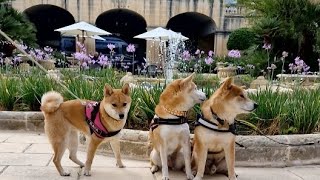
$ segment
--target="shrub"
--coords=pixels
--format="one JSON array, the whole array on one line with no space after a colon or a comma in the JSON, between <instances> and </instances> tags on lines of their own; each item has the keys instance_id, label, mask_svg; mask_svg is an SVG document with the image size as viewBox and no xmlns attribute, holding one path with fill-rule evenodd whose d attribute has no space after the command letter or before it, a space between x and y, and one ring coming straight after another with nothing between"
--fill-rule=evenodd
<instances>
[{"instance_id":1,"label":"shrub","mask_svg":"<svg viewBox=\"0 0 320 180\"><path fill-rule=\"evenodd\" d=\"M39 76L35 76L21 77L21 81L22 85L21 84L22 97L22 101L29 106L30 110L37 111L41 110L40 109L40 104L42 95L47 92L53 90L55 90L60 91L57 89L61 86L58 86L54 80L38 75Z\"/></svg>"},{"instance_id":2,"label":"shrub","mask_svg":"<svg viewBox=\"0 0 320 180\"><path fill-rule=\"evenodd\" d=\"M254 44L255 35L250 29L246 28L241 28L232 32L229 37L227 44L227 49L230 50L235 49L239 50L243 50L247 49Z\"/></svg>"},{"instance_id":3,"label":"shrub","mask_svg":"<svg viewBox=\"0 0 320 180\"><path fill-rule=\"evenodd\" d=\"M14 106L16 102L19 98L19 93L18 93L20 86L20 82L18 79L12 78L8 78L0 76L0 105L6 110L13 110Z\"/></svg>"}]
</instances>

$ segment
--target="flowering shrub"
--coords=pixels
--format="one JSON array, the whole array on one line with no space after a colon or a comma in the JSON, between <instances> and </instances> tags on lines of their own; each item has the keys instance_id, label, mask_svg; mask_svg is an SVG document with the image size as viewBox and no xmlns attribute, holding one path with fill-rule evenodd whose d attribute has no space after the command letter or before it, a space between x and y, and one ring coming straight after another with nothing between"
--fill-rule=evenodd
<instances>
[{"instance_id":1,"label":"flowering shrub","mask_svg":"<svg viewBox=\"0 0 320 180\"><path fill-rule=\"evenodd\" d=\"M292 73L296 73L301 74L299 73L305 74L309 71L310 67L311 66L309 66L304 62L305 61L299 58L301 57L297 57L293 60L295 61L294 63L290 63L289 66L289 70L291 71L291 75Z\"/></svg>"},{"instance_id":2,"label":"flowering shrub","mask_svg":"<svg viewBox=\"0 0 320 180\"><path fill-rule=\"evenodd\" d=\"M99 65L103 68L107 67L111 67L112 66L112 62L110 61L106 55L99 55L97 59L94 59L94 56L90 55L87 54L87 49L86 51L85 45L84 45L79 42L77 42L77 46L79 47L80 51L81 52L78 52L74 53L74 58L80 61L80 67L84 69L90 69L88 68L92 65ZM114 48L115 46L111 44L109 44L107 45L110 50Z\"/></svg>"},{"instance_id":3,"label":"flowering shrub","mask_svg":"<svg viewBox=\"0 0 320 180\"><path fill-rule=\"evenodd\" d=\"M228 57L235 58L241 58L241 54L239 50L230 50L228 53Z\"/></svg>"},{"instance_id":4,"label":"flowering shrub","mask_svg":"<svg viewBox=\"0 0 320 180\"><path fill-rule=\"evenodd\" d=\"M213 72L215 64L214 63L214 52L211 50L209 51L207 55L206 55L204 51L202 51L199 49L198 49L193 53L195 54L191 54L188 50L184 50L178 58L178 70L182 72L189 72L208 73Z\"/></svg>"}]
</instances>

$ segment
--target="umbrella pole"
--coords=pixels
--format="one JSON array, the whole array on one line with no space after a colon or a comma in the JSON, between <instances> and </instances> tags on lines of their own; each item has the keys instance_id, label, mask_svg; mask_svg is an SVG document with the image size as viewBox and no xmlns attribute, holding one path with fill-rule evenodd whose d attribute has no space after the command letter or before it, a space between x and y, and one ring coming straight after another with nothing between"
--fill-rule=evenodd
<instances>
[{"instance_id":1,"label":"umbrella pole","mask_svg":"<svg viewBox=\"0 0 320 180\"><path fill-rule=\"evenodd\" d=\"M82 43L84 46L84 30L82 30Z\"/></svg>"}]
</instances>

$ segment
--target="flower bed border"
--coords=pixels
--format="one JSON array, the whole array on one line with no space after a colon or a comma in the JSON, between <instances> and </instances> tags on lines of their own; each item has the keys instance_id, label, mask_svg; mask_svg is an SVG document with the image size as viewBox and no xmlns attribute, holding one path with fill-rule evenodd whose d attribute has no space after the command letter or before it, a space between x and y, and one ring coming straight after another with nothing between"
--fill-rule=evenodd
<instances>
[{"instance_id":1,"label":"flower bed border","mask_svg":"<svg viewBox=\"0 0 320 180\"><path fill-rule=\"evenodd\" d=\"M306 134L302 135L285 135L269 136L278 141L295 144L311 142L316 143L312 145L296 146L287 146L276 143L262 136L237 136L237 142L242 144L247 148L236 147L236 166L243 166L268 167L281 167L297 165L320 164L320 134ZM26 112L4 111L0 111L0 130L19 130L43 132L44 118L41 112ZM123 156L129 158L147 160L150 152L150 148L148 140L148 131L133 130L125 129L121 132L121 152ZM99 148L98 153L103 154L111 154L112 152L109 144L103 143ZM86 146L86 142L82 136L80 136L80 150L85 150Z\"/></svg>"}]
</instances>

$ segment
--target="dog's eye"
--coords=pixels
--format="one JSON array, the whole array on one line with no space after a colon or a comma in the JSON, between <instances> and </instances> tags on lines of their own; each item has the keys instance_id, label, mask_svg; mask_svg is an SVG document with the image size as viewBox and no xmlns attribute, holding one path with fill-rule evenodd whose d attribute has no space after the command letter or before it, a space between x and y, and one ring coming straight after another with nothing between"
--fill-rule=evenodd
<instances>
[{"instance_id":1,"label":"dog's eye","mask_svg":"<svg viewBox=\"0 0 320 180\"><path fill-rule=\"evenodd\" d=\"M245 98L244 95L240 95L241 98Z\"/></svg>"},{"instance_id":2,"label":"dog's eye","mask_svg":"<svg viewBox=\"0 0 320 180\"><path fill-rule=\"evenodd\" d=\"M116 104L112 104L113 107L117 107L117 105Z\"/></svg>"},{"instance_id":3,"label":"dog's eye","mask_svg":"<svg viewBox=\"0 0 320 180\"><path fill-rule=\"evenodd\" d=\"M127 104L128 103L123 103L123 106L126 106Z\"/></svg>"}]
</instances>

